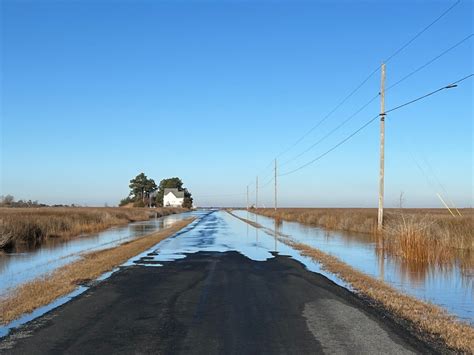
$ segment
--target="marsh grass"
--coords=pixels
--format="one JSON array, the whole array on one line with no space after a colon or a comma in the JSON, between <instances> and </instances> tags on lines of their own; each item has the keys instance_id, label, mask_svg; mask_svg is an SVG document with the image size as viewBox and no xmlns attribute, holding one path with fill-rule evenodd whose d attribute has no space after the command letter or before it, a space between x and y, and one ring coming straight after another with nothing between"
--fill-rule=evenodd
<instances>
[{"instance_id":1,"label":"marsh grass","mask_svg":"<svg viewBox=\"0 0 474 355\"><path fill-rule=\"evenodd\" d=\"M474 328L468 324L460 321L438 306L419 300L414 297L401 293L384 282L373 278L359 271L335 257L308 245L293 240L281 234L276 236L279 241L297 250L304 256L308 257L321 264L322 268L335 275L350 285L356 293L375 306L380 306L390 312L390 317L396 321L400 319L407 320L415 334L424 339L428 338L435 343L441 341L456 352L474 354ZM257 223L237 216L229 212L235 217L257 228L264 228Z\"/></svg>"},{"instance_id":2,"label":"marsh grass","mask_svg":"<svg viewBox=\"0 0 474 355\"><path fill-rule=\"evenodd\" d=\"M18 287L0 299L0 324L5 324L19 317L23 314L31 312L37 308L48 304L56 299L73 291L78 285L88 280L92 280L122 264L134 256L150 248L162 240L170 236L190 223L194 219L188 219L176 222L171 226L158 232L130 241L124 243L114 248L92 252L82 255L82 259L62 267L51 274L26 283Z\"/></svg>"},{"instance_id":3,"label":"marsh grass","mask_svg":"<svg viewBox=\"0 0 474 355\"><path fill-rule=\"evenodd\" d=\"M383 233L377 233L377 209L309 208L305 209L297 208L283 208L276 211L272 209L257 209L253 211L259 214L279 220L294 221L330 230L336 230L368 234L372 236L373 240L383 241L380 243L388 254L403 258L409 261L426 265L435 264L441 266L458 265L464 270L472 270L474 266L474 214L473 209L461 209L462 216L453 217L447 211L439 209L386 209Z\"/></svg>"},{"instance_id":4,"label":"marsh grass","mask_svg":"<svg viewBox=\"0 0 474 355\"><path fill-rule=\"evenodd\" d=\"M0 208L0 249L32 248L40 245L50 238L67 238L100 231L110 227L127 223L146 220L153 216L162 216L184 211L184 209L172 208L160 208L156 209L136 208L127 209L123 208Z\"/></svg>"},{"instance_id":5,"label":"marsh grass","mask_svg":"<svg viewBox=\"0 0 474 355\"><path fill-rule=\"evenodd\" d=\"M460 217L433 215L428 214L419 216L412 214L407 215L400 213L397 219L393 218L389 221L384 229L384 246L387 252L401 257L416 263L446 265L457 263L463 268L474 268L474 229L472 216Z\"/></svg>"}]
</instances>

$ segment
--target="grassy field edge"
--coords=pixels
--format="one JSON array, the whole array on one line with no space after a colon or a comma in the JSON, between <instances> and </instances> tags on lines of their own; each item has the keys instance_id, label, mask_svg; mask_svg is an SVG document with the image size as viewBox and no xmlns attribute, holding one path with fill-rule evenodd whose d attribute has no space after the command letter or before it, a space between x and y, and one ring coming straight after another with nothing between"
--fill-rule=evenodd
<instances>
[{"instance_id":1,"label":"grassy field edge","mask_svg":"<svg viewBox=\"0 0 474 355\"><path fill-rule=\"evenodd\" d=\"M63 240L102 231L115 226L125 225L131 222L144 221L154 217L161 217L184 212L188 209L180 208L139 208L95 207L69 207L65 208L45 207L43 208L0 208L0 250L14 250L18 247L26 250L37 247L51 240Z\"/></svg>"},{"instance_id":2,"label":"grassy field edge","mask_svg":"<svg viewBox=\"0 0 474 355\"><path fill-rule=\"evenodd\" d=\"M7 295L0 299L0 324L4 325L24 314L29 313L40 307L48 304L60 297L66 295L74 290L79 284L89 280L92 280L122 264L133 257L148 249L182 229L192 222L195 218L190 218L182 221L178 221L169 227L162 230L122 244L113 248L83 254L80 260L73 262L58 269L50 274L26 283L14 289Z\"/></svg>"},{"instance_id":3,"label":"grassy field edge","mask_svg":"<svg viewBox=\"0 0 474 355\"><path fill-rule=\"evenodd\" d=\"M397 318L408 321L416 332L428 336L430 341L436 342L440 340L450 348L457 351L469 353L474 353L474 329L470 325L460 321L440 307L419 300L414 297L401 293L384 282L373 278L357 270L335 257L302 243L296 242L285 237L277 236L278 240L300 252L304 256L308 257L321 264L323 269L337 276L351 286L358 295L372 303L382 307ZM236 215L228 211L234 217L257 228L264 228L259 224Z\"/></svg>"}]
</instances>

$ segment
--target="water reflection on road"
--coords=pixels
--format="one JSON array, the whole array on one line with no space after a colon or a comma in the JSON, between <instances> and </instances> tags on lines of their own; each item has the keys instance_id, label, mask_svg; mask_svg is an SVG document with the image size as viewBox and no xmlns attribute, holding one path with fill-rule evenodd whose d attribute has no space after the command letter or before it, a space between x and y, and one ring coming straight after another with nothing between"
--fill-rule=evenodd
<instances>
[{"instance_id":1,"label":"water reflection on road","mask_svg":"<svg viewBox=\"0 0 474 355\"><path fill-rule=\"evenodd\" d=\"M193 216L198 218L181 231L127 262L124 266L131 265L160 266L162 262L185 258L187 254L202 251L238 251L252 260L263 261L274 257L275 253L289 256L301 262L311 271L321 273L340 285L348 287L345 283L335 276L322 270L319 264L307 257L303 257L296 251L276 238L275 229L281 235L309 245L335 256L359 270L376 278L380 278L397 289L421 299L437 304L474 325L474 293L472 276L464 274L456 267L445 269L434 267L420 269L400 260L381 253L370 237L362 235L330 232L292 222L276 223L274 219L242 211L234 211L235 215L258 222L264 229L256 228L222 211L212 211L200 210L184 214L174 215L113 229L91 236L78 238L52 246L46 246L33 252L16 255L0 256L0 294L8 288L49 272L77 258L81 252L106 248L160 229L177 220Z\"/></svg>"},{"instance_id":2,"label":"water reflection on road","mask_svg":"<svg viewBox=\"0 0 474 355\"><path fill-rule=\"evenodd\" d=\"M303 225L299 223L282 221L278 228L280 232L299 242L312 246L337 257L348 264L365 273L386 282L397 289L423 300L442 306L452 313L474 325L474 294L473 275L462 271L459 266L443 267L435 265L423 265L408 262L400 258L387 255L382 249L377 247L377 243L369 235L334 232L330 232L314 227ZM233 211L237 215L257 222L261 225L271 229L275 228L275 219L241 211Z\"/></svg>"}]
</instances>

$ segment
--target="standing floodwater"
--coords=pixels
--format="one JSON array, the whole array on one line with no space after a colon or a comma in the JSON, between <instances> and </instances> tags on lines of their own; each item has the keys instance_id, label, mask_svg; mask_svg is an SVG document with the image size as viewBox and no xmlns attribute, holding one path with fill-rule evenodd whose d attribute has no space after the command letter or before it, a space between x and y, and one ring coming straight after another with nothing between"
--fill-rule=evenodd
<instances>
[{"instance_id":1,"label":"standing floodwater","mask_svg":"<svg viewBox=\"0 0 474 355\"><path fill-rule=\"evenodd\" d=\"M181 213L183 214L170 215L145 221L135 222L124 226L114 227L102 232L77 237L66 240L51 240L40 247L30 251L19 253L6 253L0 255L0 295L4 294L13 287L37 277L45 275L59 267L78 259L81 253L110 248L129 240L160 230L169 226L174 222L188 217L190 213Z\"/></svg>"},{"instance_id":2,"label":"standing floodwater","mask_svg":"<svg viewBox=\"0 0 474 355\"><path fill-rule=\"evenodd\" d=\"M357 269L375 278L383 280L395 288L418 298L441 306L462 319L474 324L474 292L472 276L455 267L442 269L432 266L420 269L400 259L379 252L371 237L358 234L331 232L293 222L283 222L277 226L279 232L295 240L312 246L337 257ZM10 288L47 273L78 258L80 253L112 247L124 242L164 228L174 221L186 218L192 215L197 216L209 213L203 210L133 223L126 226L113 228L103 232L43 246L33 251L19 254L5 254L0 257L0 294L4 293ZM185 258L185 254L200 251L221 251L236 250L254 260L262 261L273 257L272 252L288 255L305 264L309 270L325 274L333 281L345 285L338 278L321 270L318 264L308 258L301 257L298 252L279 242L273 236L240 221L223 212L219 212L207 219L205 224L191 233L175 238L169 238L159 244L159 254L156 258L156 262ZM275 229L274 219L253 214L245 211L233 211L236 215L256 221L263 226L271 230Z\"/></svg>"},{"instance_id":3,"label":"standing floodwater","mask_svg":"<svg viewBox=\"0 0 474 355\"><path fill-rule=\"evenodd\" d=\"M446 268L434 265L428 265L421 267L400 258L391 256L382 252L370 236L359 234L328 231L315 227L308 226L295 222L282 221L278 228L279 232L297 241L314 247L336 257L355 268L373 277L384 281L393 287L415 297L438 305L472 324L474 323L474 298L473 275L456 265ZM256 221L261 225L270 229L275 229L275 219L242 211L233 211L236 215Z\"/></svg>"}]
</instances>

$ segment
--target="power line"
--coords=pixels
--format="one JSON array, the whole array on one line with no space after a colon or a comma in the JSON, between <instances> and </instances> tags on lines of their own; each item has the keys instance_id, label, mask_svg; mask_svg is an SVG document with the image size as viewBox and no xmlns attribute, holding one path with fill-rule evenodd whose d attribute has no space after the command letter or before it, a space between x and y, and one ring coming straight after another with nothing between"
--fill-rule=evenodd
<instances>
[{"instance_id":1,"label":"power line","mask_svg":"<svg viewBox=\"0 0 474 355\"><path fill-rule=\"evenodd\" d=\"M259 188L263 188L269 185L274 179L273 175L271 178L272 179L270 179L262 185L260 186L259 187Z\"/></svg>"},{"instance_id":2,"label":"power line","mask_svg":"<svg viewBox=\"0 0 474 355\"><path fill-rule=\"evenodd\" d=\"M339 129L358 114L374 101L378 98L379 94L377 94L377 95L373 97L355 112L347 118L341 123L332 130L325 135L306 149L297 155L282 163L279 167L284 166L293 161L297 159L312 149L331 135Z\"/></svg>"},{"instance_id":3,"label":"power line","mask_svg":"<svg viewBox=\"0 0 474 355\"><path fill-rule=\"evenodd\" d=\"M377 73L380 68L378 65L374 70L370 72L368 76L366 77L326 115L291 145L286 149L277 154L275 158L278 158L292 149L324 122L357 92L373 75ZM426 26L408 41L396 50L383 61L386 63L393 59L418 38L446 15L459 4L461 0L457 0L457 1ZM390 87L389 88L393 87L423 68L418 68L418 69ZM346 122L352 118L366 106L364 105L359 111L349 118ZM265 171L273 163L271 162L261 171ZM366 105L370 104L376 98L372 98ZM460 42L448 51L461 44ZM251 181L247 186L254 185ZM314 145L305 151L311 150ZM441 57L448 52L440 54ZM292 159L284 163L285 164L294 159ZM297 156L302 156L303 153ZM437 60L436 58L431 61Z\"/></svg>"},{"instance_id":4,"label":"power line","mask_svg":"<svg viewBox=\"0 0 474 355\"><path fill-rule=\"evenodd\" d=\"M378 65L370 74L357 85L355 89L354 89L335 106L332 110L313 126L294 143L288 148L277 155L277 158L286 153L293 148L298 144L325 121L336 111L350 98L375 74L377 73L380 68ZM382 62L387 63L399 54L419 37L453 9L456 6L461 2L459 0L452 5L419 32L407 42L396 50L388 57Z\"/></svg>"},{"instance_id":5,"label":"power line","mask_svg":"<svg viewBox=\"0 0 474 355\"><path fill-rule=\"evenodd\" d=\"M354 89L338 104L327 114L319 121L313 126L294 143L288 148L277 155L277 158L281 156L286 153L292 149L311 133L324 122L336 111L350 98L380 69L378 67L373 71Z\"/></svg>"},{"instance_id":6,"label":"power line","mask_svg":"<svg viewBox=\"0 0 474 355\"><path fill-rule=\"evenodd\" d=\"M297 159L315 147L342 127L361 112L369 105L378 98L379 94L378 94L373 97L356 111L337 126L325 135L302 152L291 158L282 163L280 166L284 166L293 161ZM393 84L386 88L386 91L398 85L402 82L415 74L434 62L460 45L465 42L473 36L473 34L471 34L465 38L436 56L428 61Z\"/></svg>"},{"instance_id":7,"label":"power line","mask_svg":"<svg viewBox=\"0 0 474 355\"><path fill-rule=\"evenodd\" d=\"M379 117L378 113L376 116L367 122L362 126L350 135L327 151L309 162L304 164L301 166L297 168L283 174L278 175L280 176L285 176L293 173L298 171L315 162L331 152L351 138L362 130Z\"/></svg>"},{"instance_id":8,"label":"power line","mask_svg":"<svg viewBox=\"0 0 474 355\"><path fill-rule=\"evenodd\" d=\"M474 76L474 74L470 74L458 80L438 89L429 93L424 95L405 103L395 107L389 110L385 111L386 114L390 112L392 112L401 108L409 105L430 96L435 94L440 91L447 89L456 87L459 83L468 79L473 76Z\"/></svg>"},{"instance_id":9,"label":"power line","mask_svg":"<svg viewBox=\"0 0 474 355\"><path fill-rule=\"evenodd\" d=\"M267 170L273 163L273 161L272 161L266 166L264 167L266 168L261 169L257 175L258 175L263 172ZM256 181L252 180L246 185L249 187L255 184L255 182ZM262 178L264 178L270 175L270 173L268 174L267 174Z\"/></svg>"},{"instance_id":10,"label":"power line","mask_svg":"<svg viewBox=\"0 0 474 355\"><path fill-rule=\"evenodd\" d=\"M435 24L455 7L459 4L461 0L458 0L428 25L414 36L413 38L404 45L397 50L390 56L385 60L385 64L386 63L392 59L407 47L425 32Z\"/></svg>"},{"instance_id":11,"label":"power line","mask_svg":"<svg viewBox=\"0 0 474 355\"><path fill-rule=\"evenodd\" d=\"M346 142L361 131L368 126L378 118L379 118L379 115L376 115L355 131L332 147L328 150L318 156L310 161L302 165L297 168L280 175L278 176L284 176L289 175L298 171L310 165L319 160ZM435 94L443 90L456 87L461 82L468 79L474 75L474 74L470 74L458 80L424 95L412 100L397 106L389 110L385 111L385 114L398 110L404 107L426 98Z\"/></svg>"},{"instance_id":12,"label":"power line","mask_svg":"<svg viewBox=\"0 0 474 355\"><path fill-rule=\"evenodd\" d=\"M466 37L451 47L447 49L427 62L408 74L403 77L399 80L393 84L386 88L386 91L398 85L413 75L420 71L440 58L465 42L473 36L473 34L471 34Z\"/></svg>"}]
</instances>

